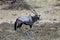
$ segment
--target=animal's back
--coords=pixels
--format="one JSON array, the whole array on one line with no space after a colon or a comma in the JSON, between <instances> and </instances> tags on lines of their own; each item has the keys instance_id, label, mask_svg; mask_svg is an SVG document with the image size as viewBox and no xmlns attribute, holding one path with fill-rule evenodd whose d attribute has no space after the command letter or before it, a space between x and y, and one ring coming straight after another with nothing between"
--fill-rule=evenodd
<instances>
[{"instance_id":1,"label":"animal's back","mask_svg":"<svg viewBox=\"0 0 60 40\"><path fill-rule=\"evenodd\" d=\"M27 17L19 17L18 19L22 21L23 22L27 22L32 21L32 20L31 16Z\"/></svg>"}]
</instances>

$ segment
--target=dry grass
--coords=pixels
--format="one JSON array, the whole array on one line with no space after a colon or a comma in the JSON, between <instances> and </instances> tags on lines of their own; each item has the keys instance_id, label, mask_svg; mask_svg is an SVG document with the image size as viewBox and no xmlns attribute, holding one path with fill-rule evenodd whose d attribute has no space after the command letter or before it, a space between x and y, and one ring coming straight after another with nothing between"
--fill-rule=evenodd
<instances>
[{"instance_id":1,"label":"dry grass","mask_svg":"<svg viewBox=\"0 0 60 40\"><path fill-rule=\"evenodd\" d=\"M60 1L58 2L57 0L54 0L52 1L52 0L26 0L27 3L30 4L32 7L36 7L34 8L38 14L40 14L41 15L41 18L42 20L40 20L42 22L38 25L34 24L33 27L31 31L29 31L30 28L29 28L29 26L23 25L21 28L21 29L18 29L18 32L16 32L14 31L14 25L13 24L15 21L17 17L24 16L25 17L25 16L29 16L31 14L31 15L34 15L31 11L27 10L24 9L24 10L17 10L15 9L15 10L0 10L0 40L60 40L60 23L59 22L60 22L60 6L54 6L54 4L56 4L56 3L60 3ZM7 4L5 5L4 3L3 5L0 5L0 9L4 8L4 7L9 6ZM56 19L55 21L59 21L58 23L53 22L54 20L53 19ZM41 23L44 23L45 22L48 21L47 23L44 24L44 25L41 25ZM48 22L53 22L53 24ZM3 23L3 22L6 22L6 23ZM46 21L43 21L46 20ZM39 7L37 8L37 7ZM49 21L48 21L49 20Z\"/></svg>"},{"instance_id":2,"label":"dry grass","mask_svg":"<svg viewBox=\"0 0 60 40\"><path fill-rule=\"evenodd\" d=\"M57 29L54 28L55 27L54 24L46 24L43 28L40 27L36 29L33 29L36 28L37 26L35 27L34 25L31 31L29 31L29 26L23 25L21 29L19 29L20 31L16 32L14 31L14 27L13 24L9 24L9 23L2 23L2 24L0 24L0 38L1 40L55 40L56 39L56 40L60 38L60 29L59 28L60 28L60 25L58 24L58 26L56 26L57 27ZM54 28L54 29L51 29L51 28ZM28 28L26 29L26 28ZM21 31L21 30L23 30ZM48 27L47 27L48 26ZM40 28L40 29L39 28ZM25 29L25 30L24 30ZM27 30L27 31L26 31Z\"/></svg>"}]
</instances>

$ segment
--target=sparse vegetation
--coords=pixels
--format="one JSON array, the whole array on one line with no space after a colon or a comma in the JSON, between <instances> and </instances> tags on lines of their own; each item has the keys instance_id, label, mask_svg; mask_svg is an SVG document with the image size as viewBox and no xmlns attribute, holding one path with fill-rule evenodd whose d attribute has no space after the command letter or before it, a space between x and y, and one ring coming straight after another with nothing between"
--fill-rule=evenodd
<instances>
[{"instance_id":1,"label":"sparse vegetation","mask_svg":"<svg viewBox=\"0 0 60 40\"><path fill-rule=\"evenodd\" d=\"M29 31L29 27L28 30L24 28L21 29L19 29L20 31L16 32L14 31L14 27L13 24L9 24L9 23L2 23L2 24L0 24L0 38L1 40L41 40L42 38L43 40L50 40L50 39L52 40L60 37L60 35L59 35L60 33L58 34L58 30L60 31L60 29L53 29L55 27L53 26L54 24L51 24L52 26L50 26L50 23L49 24L46 24L48 27L46 27L44 26L45 28L44 29L38 29L38 28L36 29L33 28L33 30ZM60 25L58 27L56 26L57 28L60 28L60 27L59 27ZM25 27L25 25L22 26ZM35 27L34 25L33 27ZM23 30L21 31L21 30ZM28 27L28 26L27 26ZM39 27L40 28L40 27ZM25 29L25 30L24 29ZM27 31L26 30L27 30Z\"/></svg>"},{"instance_id":2,"label":"sparse vegetation","mask_svg":"<svg viewBox=\"0 0 60 40\"><path fill-rule=\"evenodd\" d=\"M13 1L9 3L11 4L7 3L9 6L7 6L4 8L2 8L6 10L7 9L15 9L19 10L19 8L23 9L27 9L30 10L31 9L31 5L30 5L26 2L24 1L26 0L10 0L8 1ZM6 2L6 1L5 0L5 2Z\"/></svg>"},{"instance_id":3,"label":"sparse vegetation","mask_svg":"<svg viewBox=\"0 0 60 40\"><path fill-rule=\"evenodd\" d=\"M60 3L59 5L60 1L58 0L16 0L16 2L13 2L14 1L12 0L0 0L0 40L60 40ZM24 16L34 15L30 10L32 6L36 11L37 13L41 15L41 20L40 20L36 23L34 24L32 30L28 30L31 28L29 26L23 25L22 25L21 29L18 29L18 32L14 31L14 23L16 19L16 18ZM12 1L13 3L11 4Z\"/></svg>"}]
</instances>

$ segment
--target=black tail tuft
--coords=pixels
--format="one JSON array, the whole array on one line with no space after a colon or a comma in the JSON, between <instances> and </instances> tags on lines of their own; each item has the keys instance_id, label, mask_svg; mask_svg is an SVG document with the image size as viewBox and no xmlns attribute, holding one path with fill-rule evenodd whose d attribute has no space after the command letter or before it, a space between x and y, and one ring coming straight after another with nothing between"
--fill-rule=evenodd
<instances>
[{"instance_id":1,"label":"black tail tuft","mask_svg":"<svg viewBox=\"0 0 60 40\"><path fill-rule=\"evenodd\" d=\"M17 27L16 29L16 21L14 25L14 29L16 32Z\"/></svg>"},{"instance_id":2,"label":"black tail tuft","mask_svg":"<svg viewBox=\"0 0 60 40\"><path fill-rule=\"evenodd\" d=\"M14 29L16 32L17 28L17 23L18 19L17 18L14 24Z\"/></svg>"}]
</instances>

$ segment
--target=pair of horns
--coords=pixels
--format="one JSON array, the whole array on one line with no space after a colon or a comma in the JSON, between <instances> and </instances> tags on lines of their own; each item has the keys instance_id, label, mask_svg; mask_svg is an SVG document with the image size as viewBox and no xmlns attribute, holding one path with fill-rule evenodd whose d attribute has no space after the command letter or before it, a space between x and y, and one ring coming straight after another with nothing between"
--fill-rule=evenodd
<instances>
[{"instance_id":1,"label":"pair of horns","mask_svg":"<svg viewBox=\"0 0 60 40\"><path fill-rule=\"evenodd\" d=\"M37 15L38 15L38 14L32 7L30 11L34 14Z\"/></svg>"}]
</instances>

